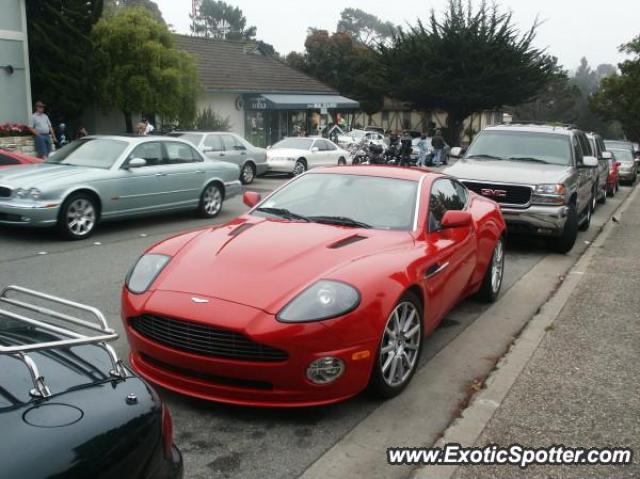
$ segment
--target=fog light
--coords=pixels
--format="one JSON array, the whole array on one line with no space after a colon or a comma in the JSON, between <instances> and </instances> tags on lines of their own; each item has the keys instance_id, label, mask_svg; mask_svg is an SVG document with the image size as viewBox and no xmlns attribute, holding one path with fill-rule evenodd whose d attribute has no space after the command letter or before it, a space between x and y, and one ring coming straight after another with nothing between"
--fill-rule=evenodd
<instances>
[{"instance_id":1,"label":"fog light","mask_svg":"<svg viewBox=\"0 0 640 479\"><path fill-rule=\"evenodd\" d=\"M308 379L315 384L327 384L333 382L342 375L345 369L345 363L339 358L328 356L330 357L325 357L315 360L308 366L306 374Z\"/></svg>"},{"instance_id":2,"label":"fog light","mask_svg":"<svg viewBox=\"0 0 640 479\"><path fill-rule=\"evenodd\" d=\"M30 221L30 217L22 216L20 218L21 223L22 222L28 222Z\"/></svg>"}]
</instances>

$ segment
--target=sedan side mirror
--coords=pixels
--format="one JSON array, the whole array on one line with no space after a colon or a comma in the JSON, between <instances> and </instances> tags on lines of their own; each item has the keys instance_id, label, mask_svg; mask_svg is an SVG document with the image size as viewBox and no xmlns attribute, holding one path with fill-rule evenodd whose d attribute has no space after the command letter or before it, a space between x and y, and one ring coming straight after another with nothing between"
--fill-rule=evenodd
<instances>
[{"instance_id":1,"label":"sedan side mirror","mask_svg":"<svg viewBox=\"0 0 640 479\"><path fill-rule=\"evenodd\" d=\"M598 161L596 157L590 156L585 156L584 155L582 164L586 167L597 167L598 165Z\"/></svg>"},{"instance_id":2,"label":"sedan side mirror","mask_svg":"<svg viewBox=\"0 0 640 479\"><path fill-rule=\"evenodd\" d=\"M243 193L243 200L244 204L252 208L260 202L262 198L261 199L261 194L256 192L255 192L248 191Z\"/></svg>"},{"instance_id":3,"label":"sedan side mirror","mask_svg":"<svg viewBox=\"0 0 640 479\"><path fill-rule=\"evenodd\" d=\"M312 153L317 153L319 150L319 148L317 147L313 147L311 150Z\"/></svg>"},{"instance_id":4,"label":"sedan side mirror","mask_svg":"<svg viewBox=\"0 0 640 479\"><path fill-rule=\"evenodd\" d=\"M448 155L454 158L460 158L462 155L462 148L460 147L452 147Z\"/></svg>"},{"instance_id":5,"label":"sedan side mirror","mask_svg":"<svg viewBox=\"0 0 640 479\"><path fill-rule=\"evenodd\" d=\"M602 154L602 158L608 160L613 159L613 156L611 152L607 151L603 151Z\"/></svg>"},{"instance_id":6,"label":"sedan side mirror","mask_svg":"<svg viewBox=\"0 0 640 479\"><path fill-rule=\"evenodd\" d=\"M472 215L467 211L454 210L446 211L440 223L441 228L451 228L469 226L473 223Z\"/></svg>"},{"instance_id":7,"label":"sedan side mirror","mask_svg":"<svg viewBox=\"0 0 640 479\"><path fill-rule=\"evenodd\" d=\"M129 169L134 168L138 168L143 167L147 165L147 161L145 159L136 157L137 158L132 158L127 164L127 168Z\"/></svg>"}]
</instances>

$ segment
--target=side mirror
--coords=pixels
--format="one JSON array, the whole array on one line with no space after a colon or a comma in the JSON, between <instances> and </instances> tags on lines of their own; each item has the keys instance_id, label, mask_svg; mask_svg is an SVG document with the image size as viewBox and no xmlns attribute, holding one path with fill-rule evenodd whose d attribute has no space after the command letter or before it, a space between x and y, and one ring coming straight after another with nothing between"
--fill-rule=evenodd
<instances>
[{"instance_id":1,"label":"side mirror","mask_svg":"<svg viewBox=\"0 0 640 479\"><path fill-rule=\"evenodd\" d=\"M441 228L451 228L469 226L473 223L472 214L467 211L454 210L450 210L446 211L440 223Z\"/></svg>"},{"instance_id":2,"label":"side mirror","mask_svg":"<svg viewBox=\"0 0 640 479\"><path fill-rule=\"evenodd\" d=\"M460 147L452 147L448 155L454 158L460 158L462 155L462 148Z\"/></svg>"},{"instance_id":3,"label":"side mirror","mask_svg":"<svg viewBox=\"0 0 640 479\"><path fill-rule=\"evenodd\" d=\"M317 153L319 150L319 148L317 147L313 147L311 150L312 153Z\"/></svg>"},{"instance_id":4,"label":"side mirror","mask_svg":"<svg viewBox=\"0 0 640 479\"><path fill-rule=\"evenodd\" d=\"M145 159L135 157L137 158L132 158L127 164L127 168L129 169L134 168L138 168L143 167L147 165L147 161Z\"/></svg>"},{"instance_id":5,"label":"side mirror","mask_svg":"<svg viewBox=\"0 0 640 479\"><path fill-rule=\"evenodd\" d=\"M243 200L244 204L252 208L260 202L262 198L261 199L261 194L256 192L255 192L248 191L243 193Z\"/></svg>"},{"instance_id":6,"label":"side mirror","mask_svg":"<svg viewBox=\"0 0 640 479\"><path fill-rule=\"evenodd\" d=\"M608 160L613 159L613 156L611 152L607 151L603 151L602 154L602 158Z\"/></svg>"},{"instance_id":7,"label":"side mirror","mask_svg":"<svg viewBox=\"0 0 640 479\"><path fill-rule=\"evenodd\" d=\"M272 147L273 146L269 145L265 148L268 150L272 148Z\"/></svg>"},{"instance_id":8,"label":"side mirror","mask_svg":"<svg viewBox=\"0 0 640 479\"><path fill-rule=\"evenodd\" d=\"M586 167L597 167L598 165L598 161L596 157L590 156L585 156L584 155L582 164Z\"/></svg>"}]
</instances>

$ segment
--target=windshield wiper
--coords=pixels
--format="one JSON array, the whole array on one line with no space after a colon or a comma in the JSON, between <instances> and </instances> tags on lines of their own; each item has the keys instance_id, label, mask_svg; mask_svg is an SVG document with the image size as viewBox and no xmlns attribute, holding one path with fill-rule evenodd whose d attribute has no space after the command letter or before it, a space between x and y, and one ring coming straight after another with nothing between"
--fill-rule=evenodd
<instances>
[{"instance_id":1,"label":"windshield wiper","mask_svg":"<svg viewBox=\"0 0 640 479\"><path fill-rule=\"evenodd\" d=\"M530 157L509 157L508 160L519 161L537 162L538 163L548 164L550 163L546 161L538 158Z\"/></svg>"},{"instance_id":2,"label":"windshield wiper","mask_svg":"<svg viewBox=\"0 0 640 479\"><path fill-rule=\"evenodd\" d=\"M339 226L346 226L364 228L372 228L372 226L368 224L355 220L351 218L340 216L309 216L308 219L319 223L341 225Z\"/></svg>"},{"instance_id":3,"label":"windshield wiper","mask_svg":"<svg viewBox=\"0 0 640 479\"><path fill-rule=\"evenodd\" d=\"M505 158L493 155L483 154L479 154L475 155L470 155L465 158L484 159L502 160L506 159Z\"/></svg>"},{"instance_id":4,"label":"windshield wiper","mask_svg":"<svg viewBox=\"0 0 640 479\"><path fill-rule=\"evenodd\" d=\"M260 207L255 210L261 212L281 217L285 219L292 220L297 220L309 222L311 220L306 217L292 212L287 209L281 208Z\"/></svg>"}]
</instances>

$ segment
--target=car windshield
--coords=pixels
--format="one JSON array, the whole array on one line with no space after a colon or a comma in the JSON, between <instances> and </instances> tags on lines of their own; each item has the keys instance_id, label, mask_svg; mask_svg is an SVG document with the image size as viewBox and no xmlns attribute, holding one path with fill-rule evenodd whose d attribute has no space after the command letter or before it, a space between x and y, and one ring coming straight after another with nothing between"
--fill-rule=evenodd
<instances>
[{"instance_id":1,"label":"car windshield","mask_svg":"<svg viewBox=\"0 0 640 479\"><path fill-rule=\"evenodd\" d=\"M128 146L127 142L118 140L89 138L72 142L62 148L49 157L46 163L60 164L108 169L112 166Z\"/></svg>"},{"instance_id":2,"label":"car windshield","mask_svg":"<svg viewBox=\"0 0 640 479\"><path fill-rule=\"evenodd\" d=\"M198 146L203 136L202 134L192 133L181 133L183 134L178 134L172 135L170 136L175 136L187 141L188 141L193 144L193 145Z\"/></svg>"},{"instance_id":3,"label":"car windshield","mask_svg":"<svg viewBox=\"0 0 640 479\"><path fill-rule=\"evenodd\" d=\"M519 131L484 131L477 136L465 155L466 158L474 157L495 157L495 159L514 160L534 160L546 163L560 165L569 165L571 160L571 147L568 135Z\"/></svg>"},{"instance_id":4,"label":"car windshield","mask_svg":"<svg viewBox=\"0 0 640 479\"><path fill-rule=\"evenodd\" d=\"M627 142L621 141L616 141L606 140L604 145L608 148L625 149L627 149L632 150L633 148L631 144Z\"/></svg>"},{"instance_id":5,"label":"car windshield","mask_svg":"<svg viewBox=\"0 0 640 479\"><path fill-rule=\"evenodd\" d=\"M629 162L634 161L633 155L631 151L627 149L622 149L610 148L609 151L611 151L615 157L617 161L625 162Z\"/></svg>"},{"instance_id":6,"label":"car windshield","mask_svg":"<svg viewBox=\"0 0 640 479\"><path fill-rule=\"evenodd\" d=\"M303 138L287 138L273 145L271 149L296 149L309 150L313 142L313 139Z\"/></svg>"},{"instance_id":7,"label":"car windshield","mask_svg":"<svg viewBox=\"0 0 640 479\"><path fill-rule=\"evenodd\" d=\"M356 223L361 223L376 229L395 230L412 230L413 224L418 183L414 181L370 176L317 173L305 175L287 185L260 205L260 209L271 209L286 210L285 219L295 219L301 216L311 221L330 223L331 218L338 219L344 224L346 219ZM271 216L271 212L255 210L253 214Z\"/></svg>"}]
</instances>

